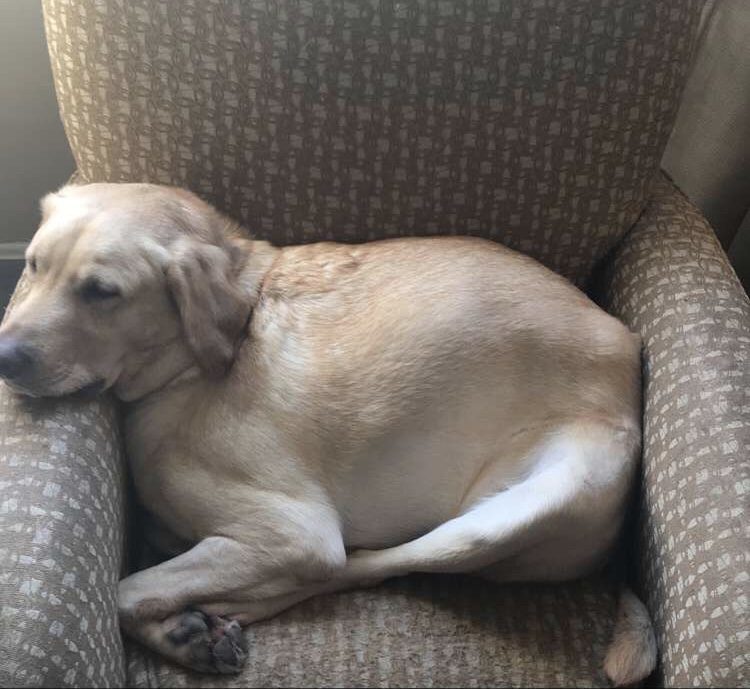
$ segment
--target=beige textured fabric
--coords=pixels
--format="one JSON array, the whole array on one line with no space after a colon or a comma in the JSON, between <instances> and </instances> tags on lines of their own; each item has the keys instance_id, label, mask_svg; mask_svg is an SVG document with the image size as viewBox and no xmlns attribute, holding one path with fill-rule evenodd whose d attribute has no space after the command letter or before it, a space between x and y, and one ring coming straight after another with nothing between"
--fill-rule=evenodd
<instances>
[{"instance_id":1,"label":"beige textured fabric","mask_svg":"<svg viewBox=\"0 0 750 689\"><path fill-rule=\"evenodd\" d=\"M464 687L587 687L607 685L601 666L614 621L615 603L612 587L602 580L550 586L517 585L504 587L465 577L423 576L392 581L376 589L333 595L307 601L271 620L249 627L248 636L250 651L246 670L238 677L206 677L175 666L134 644L128 644L128 685L140 687Z\"/></svg>"},{"instance_id":2,"label":"beige textured fabric","mask_svg":"<svg viewBox=\"0 0 750 689\"><path fill-rule=\"evenodd\" d=\"M750 304L710 227L693 205L663 178L647 209L614 258L608 297L611 311L644 337L644 470L639 543L642 585L655 621L661 653L661 680L668 686L750 686L750 438Z\"/></svg>"},{"instance_id":3,"label":"beige textured fabric","mask_svg":"<svg viewBox=\"0 0 750 689\"><path fill-rule=\"evenodd\" d=\"M19 397L0 382L0 687L120 686L124 679L124 666L116 610L116 592L122 548L122 467L113 406L107 399L88 404L78 401L31 400Z\"/></svg>"},{"instance_id":4,"label":"beige textured fabric","mask_svg":"<svg viewBox=\"0 0 750 689\"><path fill-rule=\"evenodd\" d=\"M397 235L451 233L487 236L532 255L575 281L581 281L639 215L666 143L686 71L701 3L697 0L409 0L329 0L317 3L288 0L44 0L47 34L61 112L78 167L87 181L151 181L188 186L244 223L257 235L285 245L327 239L354 241Z\"/></svg>"}]
</instances>

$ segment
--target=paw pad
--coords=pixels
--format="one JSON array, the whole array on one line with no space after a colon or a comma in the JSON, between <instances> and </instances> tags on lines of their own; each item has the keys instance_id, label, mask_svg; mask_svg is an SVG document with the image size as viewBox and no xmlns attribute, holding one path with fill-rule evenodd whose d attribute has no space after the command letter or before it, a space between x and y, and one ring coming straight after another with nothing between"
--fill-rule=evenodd
<instances>
[{"instance_id":1,"label":"paw pad","mask_svg":"<svg viewBox=\"0 0 750 689\"><path fill-rule=\"evenodd\" d=\"M176 626L167 633L168 640L177 647L184 647L182 655L186 655L185 662L190 666L202 671L224 674L234 674L242 670L247 657L247 646L240 624L235 621L216 616L209 616L198 610L189 610L180 615Z\"/></svg>"}]
</instances>

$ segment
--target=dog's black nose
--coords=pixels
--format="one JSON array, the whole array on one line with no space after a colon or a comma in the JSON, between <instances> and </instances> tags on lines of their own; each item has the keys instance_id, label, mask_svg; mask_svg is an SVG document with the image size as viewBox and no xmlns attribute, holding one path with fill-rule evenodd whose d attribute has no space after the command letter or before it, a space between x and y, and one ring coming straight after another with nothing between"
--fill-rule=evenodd
<instances>
[{"instance_id":1,"label":"dog's black nose","mask_svg":"<svg viewBox=\"0 0 750 689\"><path fill-rule=\"evenodd\" d=\"M22 376L31 367L33 360L28 347L14 337L6 336L0 338L0 378L4 378L10 380L14 380Z\"/></svg>"}]
</instances>

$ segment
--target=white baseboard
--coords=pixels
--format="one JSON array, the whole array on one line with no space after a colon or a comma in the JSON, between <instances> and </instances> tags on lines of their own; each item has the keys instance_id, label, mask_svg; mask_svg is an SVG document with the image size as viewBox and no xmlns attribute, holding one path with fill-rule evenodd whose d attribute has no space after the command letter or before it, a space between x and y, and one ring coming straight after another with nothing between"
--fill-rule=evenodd
<instances>
[{"instance_id":1,"label":"white baseboard","mask_svg":"<svg viewBox=\"0 0 750 689\"><path fill-rule=\"evenodd\" d=\"M24 260L24 257L28 242L0 242L0 260Z\"/></svg>"}]
</instances>

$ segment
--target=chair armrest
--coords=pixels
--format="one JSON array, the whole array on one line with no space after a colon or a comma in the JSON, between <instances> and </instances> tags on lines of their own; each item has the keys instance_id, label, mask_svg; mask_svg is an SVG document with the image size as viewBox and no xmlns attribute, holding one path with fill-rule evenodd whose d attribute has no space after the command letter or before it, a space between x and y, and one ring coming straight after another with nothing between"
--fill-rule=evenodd
<instances>
[{"instance_id":1,"label":"chair armrest","mask_svg":"<svg viewBox=\"0 0 750 689\"><path fill-rule=\"evenodd\" d=\"M123 545L124 468L122 464L114 404L108 397L96 402L21 398L0 382L0 686L23 686L48 687L123 686L125 681L124 658L118 625L116 597ZM24 289L23 277L15 295Z\"/></svg>"},{"instance_id":2,"label":"chair armrest","mask_svg":"<svg viewBox=\"0 0 750 689\"><path fill-rule=\"evenodd\" d=\"M604 281L604 305L644 339L644 414L643 487L639 512L638 543L640 584L653 617L661 653L660 680L667 686L745 686L750 682L748 620L750 455L750 303L711 228L698 211L664 176L656 182L655 194L633 230L616 251Z\"/></svg>"}]
</instances>

